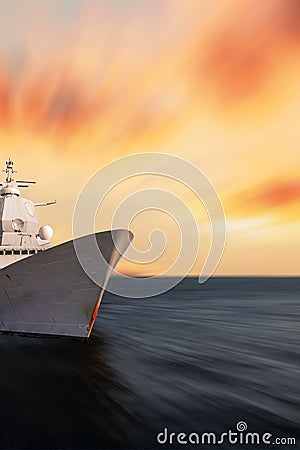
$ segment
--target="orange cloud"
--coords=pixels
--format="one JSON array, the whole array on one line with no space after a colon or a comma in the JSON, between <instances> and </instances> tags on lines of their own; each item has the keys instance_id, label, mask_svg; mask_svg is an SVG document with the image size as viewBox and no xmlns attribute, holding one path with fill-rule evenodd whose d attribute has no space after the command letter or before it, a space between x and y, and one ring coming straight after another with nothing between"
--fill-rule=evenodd
<instances>
[{"instance_id":1,"label":"orange cloud","mask_svg":"<svg viewBox=\"0 0 300 450\"><path fill-rule=\"evenodd\" d=\"M299 53L300 43L299 23L300 19L300 5L298 0L285 1L281 0L267 0L254 6L252 1L228 1L216 17L213 26L203 31L201 28L190 56L191 64L191 73L194 84L201 90L204 84L217 101L228 107L238 101L249 100L254 101L258 95L265 94L265 90L277 75L286 69L286 64L291 65Z\"/></svg>"},{"instance_id":2,"label":"orange cloud","mask_svg":"<svg viewBox=\"0 0 300 450\"><path fill-rule=\"evenodd\" d=\"M263 187L260 193L258 193L251 199L252 203L265 207L271 208L276 207L283 207L291 204L300 200L300 182L298 178L293 180L276 181L267 186Z\"/></svg>"},{"instance_id":3,"label":"orange cloud","mask_svg":"<svg viewBox=\"0 0 300 450\"><path fill-rule=\"evenodd\" d=\"M273 180L259 184L235 194L230 198L225 200L225 204L227 204L227 211L229 215L233 212L234 214L239 216L250 217L255 213L261 213L262 210L266 214L272 214L272 210L278 209L277 215L285 216L290 220L292 217L299 220L299 213L297 210L297 214L290 214L296 203L300 201L300 182L298 178L292 178L290 179L285 179Z\"/></svg>"},{"instance_id":4,"label":"orange cloud","mask_svg":"<svg viewBox=\"0 0 300 450\"><path fill-rule=\"evenodd\" d=\"M199 107L200 100L208 110L215 100L224 106L219 110L213 109L215 114L224 113L223 107L247 99L254 100L266 87L269 81L284 68L285 61L299 49L300 39L296 24L300 14L298 0L267 0L254 8L252 2L231 0L208 15L204 3L192 2L187 4L183 11L173 2L167 2L163 8L153 7L147 13L141 8L133 9L128 24L122 22L122 11L86 4L81 19L68 24L67 32L58 34L64 45L50 45L47 32L44 37L49 49L44 58L35 55L34 49L39 47L31 34L16 72L3 54L0 74L0 108L1 126L5 128L9 124L47 134L52 139L70 136L87 129L85 139L91 139L90 128L106 127L118 141L139 139L151 133L168 137L186 123ZM111 50L105 42L110 40L107 36L118 35L121 29L123 33L119 52ZM162 21L152 30L153 19ZM59 27L53 21L48 24L49 28ZM91 42L84 31L88 25ZM49 15L50 3L43 11ZM98 27L97 17L101 19L102 27ZM44 15L40 6L39 17Z\"/></svg>"},{"instance_id":5,"label":"orange cloud","mask_svg":"<svg viewBox=\"0 0 300 450\"><path fill-rule=\"evenodd\" d=\"M12 94L13 88L11 78L3 66L0 70L0 122L2 127L6 127L10 122L12 118L13 108L13 101Z\"/></svg>"}]
</instances>

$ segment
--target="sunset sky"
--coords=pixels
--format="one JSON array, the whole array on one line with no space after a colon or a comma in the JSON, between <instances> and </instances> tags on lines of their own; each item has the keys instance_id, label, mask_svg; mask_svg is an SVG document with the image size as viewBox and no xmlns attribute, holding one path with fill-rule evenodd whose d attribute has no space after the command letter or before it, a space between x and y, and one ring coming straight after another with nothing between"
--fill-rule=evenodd
<instances>
[{"instance_id":1,"label":"sunset sky","mask_svg":"<svg viewBox=\"0 0 300 450\"><path fill-rule=\"evenodd\" d=\"M227 221L227 241L224 254L216 275L300 275L300 25L300 0L265 0L261 2L246 0L170 0L23 0L0 0L0 159L3 167L8 156L14 159L19 179L34 179L39 183L22 194L35 201L57 200L57 205L38 210L41 224L50 224L54 227L55 244L72 238L72 217L76 198L89 177L98 169L117 158L134 153L161 152L183 157L200 168L216 187L223 204ZM163 188L175 193L189 206L197 219L200 232L201 252L191 274L199 274L210 244L209 223L202 205L188 189L171 180L148 176L143 182L137 177L114 189L99 212L97 222L98 229L110 228L110 215L125 196L145 187ZM167 235L169 247L162 259L148 265L123 261L119 266L120 272L139 274L161 273L170 263L178 246L178 231L168 216L151 211L140 214L132 224L137 249L144 250L149 246L148 236L151 230L162 227Z\"/></svg>"}]
</instances>

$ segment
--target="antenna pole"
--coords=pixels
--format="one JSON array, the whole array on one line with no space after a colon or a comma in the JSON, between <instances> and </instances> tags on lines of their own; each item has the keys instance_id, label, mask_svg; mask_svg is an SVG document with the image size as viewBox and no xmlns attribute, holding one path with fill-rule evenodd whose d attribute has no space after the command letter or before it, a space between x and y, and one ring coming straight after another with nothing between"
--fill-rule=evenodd
<instances>
[{"instance_id":1,"label":"antenna pole","mask_svg":"<svg viewBox=\"0 0 300 450\"><path fill-rule=\"evenodd\" d=\"M6 162L6 165L7 167L5 171L7 175L6 178L6 182L8 182L8 183L12 181L12 176L15 171L13 169L13 162L10 157Z\"/></svg>"}]
</instances>

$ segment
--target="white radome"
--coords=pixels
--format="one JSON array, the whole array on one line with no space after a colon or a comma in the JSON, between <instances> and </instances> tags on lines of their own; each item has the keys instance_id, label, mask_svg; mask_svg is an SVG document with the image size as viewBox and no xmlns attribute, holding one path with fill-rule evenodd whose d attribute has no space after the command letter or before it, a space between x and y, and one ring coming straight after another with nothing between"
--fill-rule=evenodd
<instances>
[{"instance_id":1,"label":"white radome","mask_svg":"<svg viewBox=\"0 0 300 450\"><path fill-rule=\"evenodd\" d=\"M51 241L51 240L53 236L53 231L52 227L48 225L43 225L45 226L40 227L39 232L39 237L43 240Z\"/></svg>"}]
</instances>

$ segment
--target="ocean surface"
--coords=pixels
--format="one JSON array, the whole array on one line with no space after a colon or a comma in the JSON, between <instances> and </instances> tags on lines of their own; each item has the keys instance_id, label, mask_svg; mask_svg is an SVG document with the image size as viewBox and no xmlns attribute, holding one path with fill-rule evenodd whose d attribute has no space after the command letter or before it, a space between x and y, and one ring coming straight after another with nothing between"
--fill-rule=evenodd
<instances>
[{"instance_id":1,"label":"ocean surface","mask_svg":"<svg viewBox=\"0 0 300 450\"><path fill-rule=\"evenodd\" d=\"M264 433L268 432L277 437L295 437L298 443L290 448L300 448L300 278L213 278L200 287L196 278L188 278L172 290L155 298L143 299L122 298L106 293L90 341L62 338L38 338L0 335L0 448L29 449L59 448L63 449L146 448L204 448L196 445L162 444L157 443L157 435L166 428L169 432L199 433L209 432L220 433L236 429L237 422L244 421L251 432ZM229 448L227 443L215 448ZM231 448L252 448L240 445ZM275 448L288 448L283 445Z\"/></svg>"}]
</instances>

